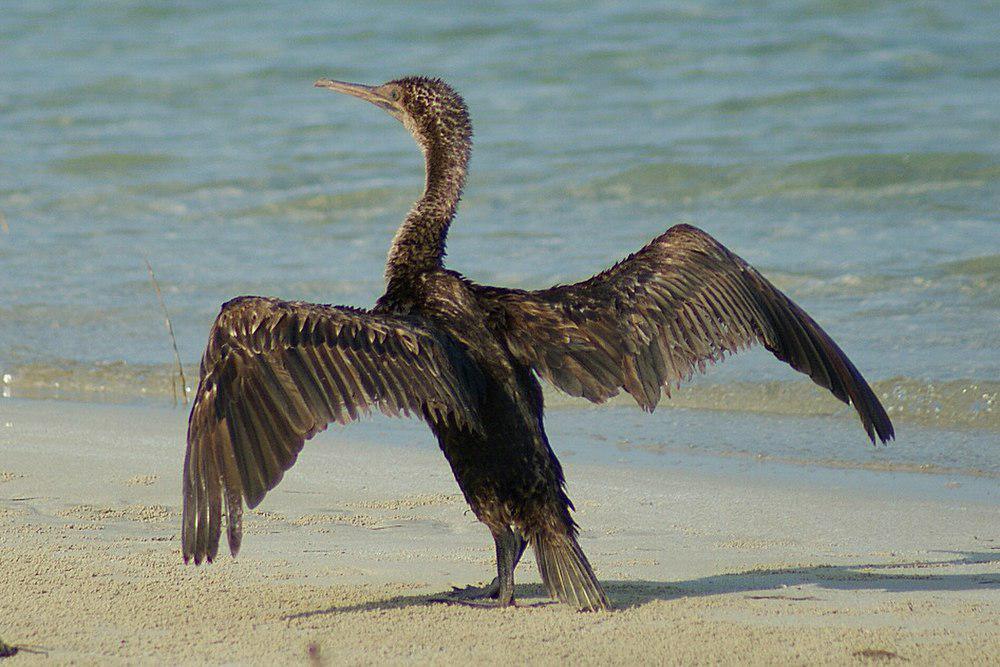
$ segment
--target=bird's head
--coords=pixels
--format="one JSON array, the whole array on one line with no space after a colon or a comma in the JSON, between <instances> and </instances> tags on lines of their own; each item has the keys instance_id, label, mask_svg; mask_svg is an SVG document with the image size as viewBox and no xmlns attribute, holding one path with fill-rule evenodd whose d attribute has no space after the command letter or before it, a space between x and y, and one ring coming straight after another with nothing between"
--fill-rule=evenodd
<instances>
[{"instance_id":1,"label":"bird's head","mask_svg":"<svg viewBox=\"0 0 1000 667\"><path fill-rule=\"evenodd\" d=\"M461 96L441 79L413 76L393 80L377 86L371 86L326 79L316 81L315 86L354 96L370 102L383 109L403 123L426 153L434 147L449 148L464 148L466 153L471 145L472 128L467 109Z\"/></svg>"}]
</instances>

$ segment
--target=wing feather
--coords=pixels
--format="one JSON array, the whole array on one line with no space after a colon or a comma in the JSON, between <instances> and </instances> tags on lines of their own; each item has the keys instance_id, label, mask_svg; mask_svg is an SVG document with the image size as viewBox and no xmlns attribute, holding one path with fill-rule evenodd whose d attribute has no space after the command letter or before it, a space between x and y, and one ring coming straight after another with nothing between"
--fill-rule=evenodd
<instances>
[{"instance_id":1,"label":"wing feather","mask_svg":"<svg viewBox=\"0 0 1000 667\"><path fill-rule=\"evenodd\" d=\"M752 345L761 344L777 357L855 407L870 438L885 441L894 437L893 425L873 392L856 367L813 319L748 264L701 230L680 224L603 273L580 283L531 292L480 286L475 287L484 307L500 319L510 352L562 391L600 403L624 389L646 410L654 409L663 390L690 378L694 372Z\"/></svg>"},{"instance_id":2,"label":"wing feather","mask_svg":"<svg viewBox=\"0 0 1000 667\"><path fill-rule=\"evenodd\" d=\"M482 431L478 408L483 381L476 367L448 337L408 320L380 313L256 297L241 297L224 305L212 329L201 367L201 378L190 417L183 480L182 550L185 560L211 560L216 558L225 512L229 550L235 555L241 543L243 504L255 508L295 462L305 442L331 422L346 423L377 409L392 416L417 414L433 422L446 422L473 431Z\"/></svg>"}]
</instances>

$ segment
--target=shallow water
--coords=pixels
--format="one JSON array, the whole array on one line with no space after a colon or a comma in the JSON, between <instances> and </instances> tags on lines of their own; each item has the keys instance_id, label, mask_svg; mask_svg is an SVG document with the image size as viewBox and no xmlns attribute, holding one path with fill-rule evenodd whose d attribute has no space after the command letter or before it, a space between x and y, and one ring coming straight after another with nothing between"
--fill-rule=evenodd
<instances>
[{"instance_id":1,"label":"shallow water","mask_svg":"<svg viewBox=\"0 0 1000 667\"><path fill-rule=\"evenodd\" d=\"M896 419L901 438L884 452L904 465L934 464L933 428L973 434L953 468L1000 471L1000 335L1000 17L991 3L776 2L765 10L726 3L545 3L396 3L346 7L301 3L188 3L7 2L0 16L0 132L0 388L4 395L105 401L170 400L172 350L143 260L148 255L164 293L190 383L218 304L240 293L366 305L380 294L383 257L396 225L422 186L421 158L403 129L382 113L310 86L320 75L375 83L404 73L440 74L466 95L476 126L476 148L466 195L450 240L450 265L478 281L532 288L581 279L610 264L678 221L698 225L760 268L823 324L873 383ZM763 352L728 361L680 392L674 403L692 408L729 408L797 417L829 415L846 422L851 414ZM854 456L819 445L795 455L812 462ZM553 409L581 410L579 403L552 396ZM719 429L739 428L721 413ZM754 451L772 446L763 431Z\"/></svg>"}]
</instances>

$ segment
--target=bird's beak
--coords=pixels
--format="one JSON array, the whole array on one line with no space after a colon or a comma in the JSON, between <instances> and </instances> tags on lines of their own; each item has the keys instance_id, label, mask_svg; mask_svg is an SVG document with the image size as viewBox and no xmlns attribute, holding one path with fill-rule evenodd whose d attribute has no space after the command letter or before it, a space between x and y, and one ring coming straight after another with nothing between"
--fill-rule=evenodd
<instances>
[{"instance_id":1,"label":"bird's beak","mask_svg":"<svg viewBox=\"0 0 1000 667\"><path fill-rule=\"evenodd\" d=\"M314 86L328 89L353 96L370 102L380 107L387 109L391 109L393 105L391 101L379 93L376 87L360 84L343 82L330 79L320 79L315 82Z\"/></svg>"}]
</instances>

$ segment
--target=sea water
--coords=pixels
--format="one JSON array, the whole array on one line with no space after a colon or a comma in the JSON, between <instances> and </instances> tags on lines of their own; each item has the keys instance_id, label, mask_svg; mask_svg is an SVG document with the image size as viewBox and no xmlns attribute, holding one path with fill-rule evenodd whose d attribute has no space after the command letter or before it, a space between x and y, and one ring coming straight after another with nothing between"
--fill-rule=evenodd
<instances>
[{"instance_id":1,"label":"sea water","mask_svg":"<svg viewBox=\"0 0 1000 667\"><path fill-rule=\"evenodd\" d=\"M887 448L871 449L850 410L763 351L733 357L681 389L652 416L614 404L594 411L584 402L546 394L557 423L582 426L551 434L557 452L598 437L615 446L839 466L852 465L1000 476L1000 13L991 2L571 2L451 3L149 2L8 0L0 13L0 385L3 397L98 401L172 401L173 351L145 261L154 267L190 386L218 305L238 294L252 294L365 306L380 295L385 254L396 226L423 186L422 159L403 127L373 107L311 87L319 76L372 83L411 73L442 76L466 97L477 133L468 186L449 240L448 264L476 281L531 289L585 279L679 222L698 225L752 263L819 321L868 377L897 425L898 439Z\"/></svg>"}]
</instances>

